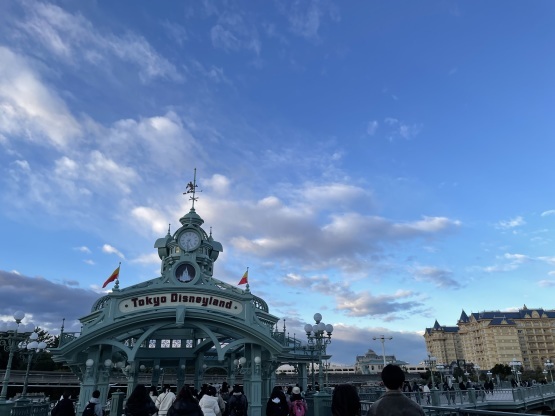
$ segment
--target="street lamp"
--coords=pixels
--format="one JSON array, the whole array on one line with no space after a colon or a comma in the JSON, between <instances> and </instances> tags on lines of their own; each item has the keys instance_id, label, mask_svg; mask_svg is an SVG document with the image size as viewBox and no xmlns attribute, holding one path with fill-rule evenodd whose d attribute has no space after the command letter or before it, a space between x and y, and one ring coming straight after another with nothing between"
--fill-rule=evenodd
<instances>
[{"instance_id":1,"label":"street lamp","mask_svg":"<svg viewBox=\"0 0 555 416\"><path fill-rule=\"evenodd\" d=\"M432 383L432 389L436 388L435 387L434 374L433 375L434 369L434 365L437 360L436 357L434 357L429 354L428 355L428 360L425 360L425 364L430 368Z\"/></svg>"},{"instance_id":2,"label":"street lamp","mask_svg":"<svg viewBox=\"0 0 555 416\"><path fill-rule=\"evenodd\" d=\"M521 362L516 359L516 356L509 364L512 368L512 372L516 373L515 374L516 381L520 386L520 381L519 374L520 376L520 371L518 371L518 366L519 368L522 364Z\"/></svg>"},{"instance_id":3,"label":"street lamp","mask_svg":"<svg viewBox=\"0 0 555 416\"><path fill-rule=\"evenodd\" d=\"M331 341L331 337L333 330L333 326L330 324L326 324L322 322L322 315L319 313L315 313L313 317L315 325L307 324L304 326L309 346L314 347L318 353L319 367L319 385L322 386L324 385L322 360L322 354L326 352L326 347ZM313 379L313 388L315 387Z\"/></svg>"},{"instance_id":4,"label":"street lamp","mask_svg":"<svg viewBox=\"0 0 555 416\"><path fill-rule=\"evenodd\" d=\"M0 402L6 402L8 385L9 383L14 354L21 349L20 343L26 339L35 329L34 325L30 323L21 325L21 323L25 316L24 312L18 311L13 314L14 321L2 322L2 326L0 328L0 345L3 346L5 351L9 353L6 369L0 394Z\"/></svg>"},{"instance_id":5,"label":"street lamp","mask_svg":"<svg viewBox=\"0 0 555 416\"><path fill-rule=\"evenodd\" d=\"M22 351L22 354L27 355L27 366L25 375L24 380L24 384L21 396L22 399L25 399L27 391L29 374L33 358L41 352L46 349L47 345L44 341L37 342L38 336L37 332L33 332L29 337L29 342L21 342L18 346L22 349L26 349L26 351Z\"/></svg>"},{"instance_id":6,"label":"street lamp","mask_svg":"<svg viewBox=\"0 0 555 416\"><path fill-rule=\"evenodd\" d=\"M443 383L443 373L445 369L445 366L442 364L437 364L436 367L440 374L440 378L442 385Z\"/></svg>"},{"instance_id":7,"label":"street lamp","mask_svg":"<svg viewBox=\"0 0 555 416\"><path fill-rule=\"evenodd\" d=\"M383 363L383 367L387 366L386 365L385 345L385 341L387 340L391 340L394 338L390 337L386 337L383 335L379 336L381 337L373 337L373 340L380 340L382 344L382 351Z\"/></svg>"},{"instance_id":8,"label":"street lamp","mask_svg":"<svg viewBox=\"0 0 555 416\"><path fill-rule=\"evenodd\" d=\"M551 380L551 383L553 383L552 369L554 365L554 363L549 359L548 358L544 364L544 365L549 372Z\"/></svg>"},{"instance_id":9,"label":"street lamp","mask_svg":"<svg viewBox=\"0 0 555 416\"><path fill-rule=\"evenodd\" d=\"M477 364L475 364L474 367L475 373L476 371L477 382L481 381L480 380L480 369L481 369L479 365Z\"/></svg>"}]
</instances>

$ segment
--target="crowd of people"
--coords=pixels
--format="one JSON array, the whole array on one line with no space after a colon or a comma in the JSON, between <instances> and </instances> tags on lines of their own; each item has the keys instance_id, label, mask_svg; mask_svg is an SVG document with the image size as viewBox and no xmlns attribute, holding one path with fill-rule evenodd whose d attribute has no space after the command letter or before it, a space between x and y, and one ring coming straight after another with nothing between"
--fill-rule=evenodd
<instances>
[{"instance_id":1,"label":"crowd of people","mask_svg":"<svg viewBox=\"0 0 555 416\"><path fill-rule=\"evenodd\" d=\"M143 384L137 385L125 403L124 416L247 416L248 402L241 385L235 384L232 389L225 381L219 389L212 385L204 384L200 390L188 385L183 386L176 395L168 384L164 385L163 391L158 395L156 389L147 390Z\"/></svg>"},{"instance_id":2,"label":"crowd of people","mask_svg":"<svg viewBox=\"0 0 555 416\"><path fill-rule=\"evenodd\" d=\"M225 382L220 386L204 384L200 390L188 385L183 386L177 394L173 393L170 385L164 385L163 391L159 394L155 388L148 389L142 384L137 385L126 401L124 409L125 416L247 416L249 403L241 385L236 384L232 388ZM283 388L279 386L274 387L266 404L266 416L305 416L308 411L308 405L301 388L297 385ZM344 384L335 387L332 398L332 416L359 416L361 412L361 403L355 386ZM98 402L99 391L95 391L91 400L95 412L94 416L103 416L96 413L97 403L99 412L102 408ZM59 414L51 416L76 416L72 415Z\"/></svg>"}]
</instances>

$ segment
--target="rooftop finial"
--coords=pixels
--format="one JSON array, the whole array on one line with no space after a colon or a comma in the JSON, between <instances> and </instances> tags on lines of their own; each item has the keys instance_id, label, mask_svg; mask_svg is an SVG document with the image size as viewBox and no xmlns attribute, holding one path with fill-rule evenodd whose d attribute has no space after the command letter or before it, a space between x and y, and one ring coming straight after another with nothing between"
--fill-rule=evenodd
<instances>
[{"instance_id":1,"label":"rooftop finial","mask_svg":"<svg viewBox=\"0 0 555 416\"><path fill-rule=\"evenodd\" d=\"M194 210L194 205L196 200L198 200L198 197L195 197L196 192L201 192L203 191L198 191L195 189L199 186L196 183L196 167L194 170L194 180L186 185L186 192L182 193L185 194L193 193L191 194L193 195L188 198L192 201L192 210Z\"/></svg>"},{"instance_id":2,"label":"rooftop finial","mask_svg":"<svg viewBox=\"0 0 555 416\"><path fill-rule=\"evenodd\" d=\"M172 235L170 233L171 225L170 223L168 226L168 230L167 235Z\"/></svg>"}]
</instances>

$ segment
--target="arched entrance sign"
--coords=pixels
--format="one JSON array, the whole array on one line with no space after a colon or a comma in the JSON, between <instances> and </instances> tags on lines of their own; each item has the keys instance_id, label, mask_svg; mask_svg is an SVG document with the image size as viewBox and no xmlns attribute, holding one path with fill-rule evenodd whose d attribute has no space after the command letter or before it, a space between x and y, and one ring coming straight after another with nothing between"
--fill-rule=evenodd
<instances>
[{"instance_id":1,"label":"arched entrance sign","mask_svg":"<svg viewBox=\"0 0 555 416\"><path fill-rule=\"evenodd\" d=\"M154 245L161 260L161 275L151 280L121 289L117 280L111 293L97 300L88 315L81 318L82 328L80 334L61 332L60 346L52 351L55 362L65 362L81 381L78 411L82 410L95 389L101 390L101 401L107 400L110 384L116 372L126 382L128 395L137 383L148 375L150 384L157 387L170 372L178 390L184 383L193 383L198 387L203 383L205 374L213 368L223 368L226 374L220 378L231 384L241 383L249 400L249 416L260 416L262 406L275 382L275 369L283 363L293 364L298 370L299 384L307 389L307 368L312 360L309 349L303 347L299 340L291 339L276 328L279 318L269 313L267 302L251 293L248 284L245 291L213 278L214 264L224 247L202 228L203 221L194 208L196 182L190 182L188 187L193 203L189 212L180 219L181 227L175 232L157 240Z\"/></svg>"}]
</instances>

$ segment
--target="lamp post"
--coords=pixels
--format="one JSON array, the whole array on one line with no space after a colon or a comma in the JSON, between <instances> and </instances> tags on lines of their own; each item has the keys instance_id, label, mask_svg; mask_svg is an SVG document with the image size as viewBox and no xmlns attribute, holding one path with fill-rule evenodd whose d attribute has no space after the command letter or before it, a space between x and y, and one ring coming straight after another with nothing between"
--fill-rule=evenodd
<instances>
[{"instance_id":1,"label":"lamp post","mask_svg":"<svg viewBox=\"0 0 555 416\"><path fill-rule=\"evenodd\" d=\"M261 366L261 359L259 356L255 356L253 362L253 363L247 361L246 357L241 357L238 359L234 359L233 364L235 365L234 374L260 374ZM254 366L252 365L254 362Z\"/></svg>"},{"instance_id":2,"label":"lamp post","mask_svg":"<svg viewBox=\"0 0 555 416\"><path fill-rule=\"evenodd\" d=\"M319 313L315 313L313 317L315 323L314 325L306 324L304 328L309 346L314 347L318 353L319 367L319 385L323 386L324 382L323 375L322 354L326 352L326 347L331 341L331 337L333 330L333 326L330 324L326 324L322 322L322 315Z\"/></svg>"},{"instance_id":3,"label":"lamp post","mask_svg":"<svg viewBox=\"0 0 555 416\"><path fill-rule=\"evenodd\" d=\"M382 349L383 367L387 366L386 365L385 344L386 339L387 340L391 340L394 338L390 337L386 337L383 335L379 336L381 337L373 337L373 340L380 340L382 344Z\"/></svg>"},{"instance_id":4,"label":"lamp post","mask_svg":"<svg viewBox=\"0 0 555 416\"><path fill-rule=\"evenodd\" d=\"M548 358L544 364L544 365L548 371L550 375L551 383L553 383L552 369L554 365L554 363L549 359Z\"/></svg>"},{"instance_id":5,"label":"lamp post","mask_svg":"<svg viewBox=\"0 0 555 416\"><path fill-rule=\"evenodd\" d=\"M430 369L432 382L432 389L435 389L434 372L434 365L437 359L429 354L428 355L428 360L425 360L426 365L428 365Z\"/></svg>"},{"instance_id":6,"label":"lamp post","mask_svg":"<svg viewBox=\"0 0 555 416\"><path fill-rule=\"evenodd\" d=\"M474 365L474 369L476 372L477 382L481 381L480 380L480 369L481 369L479 365L477 364Z\"/></svg>"},{"instance_id":7,"label":"lamp post","mask_svg":"<svg viewBox=\"0 0 555 416\"><path fill-rule=\"evenodd\" d=\"M512 368L512 370L515 374L516 381L520 386L520 377L519 379L520 371L519 372L518 369L522 364L521 362L516 359L516 356L509 364Z\"/></svg>"},{"instance_id":8,"label":"lamp post","mask_svg":"<svg viewBox=\"0 0 555 416\"><path fill-rule=\"evenodd\" d=\"M22 351L23 354L27 355L27 366L25 375L24 380L24 384L21 396L22 399L25 399L27 391L29 374L31 367L32 362L35 355L41 352L46 349L47 345L44 341L38 342L38 334L34 331L29 337L30 342L24 342L20 343L19 348L26 348L25 352Z\"/></svg>"},{"instance_id":9,"label":"lamp post","mask_svg":"<svg viewBox=\"0 0 555 416\"><path fill-rule=\"evenodd\" d=\"M443 364L437 364L436 367L440 374L440 378L442 385L443 383L443 374L445 367Z\"/></svg>"},{"instance_id":10,"label":"lamp post","mask_svg":"<svg viewBox=\"0 0 555 416\"><path fill-rule=\"evenodd\" d=\"M327 386L329 385L328 380L328 376L330 364L329 360L325 365L324 363L325 371L325 385Z\"/></svg>"},{"instance_id":11,"label":"lamp post","mask_svg":"<svg viewBox=\"0 0 555 416\"><path fill-rule=\"evenodd\" d=\"M14 354L21 349L20 343L26 339L30 334L34 332L34 325L30 323L21 325L21 323L25 316L24 312L18 311L13 314L14 321L5 322L0 329L0 345L4 347L5 351L9 353L6 369L0 394L0 403L4 403L6 402L8 386L11 374L11 370Z\"/></svg>"}]
</instances>

